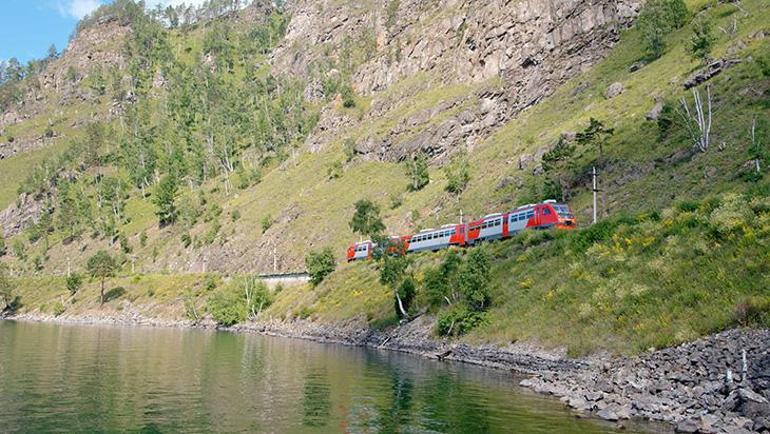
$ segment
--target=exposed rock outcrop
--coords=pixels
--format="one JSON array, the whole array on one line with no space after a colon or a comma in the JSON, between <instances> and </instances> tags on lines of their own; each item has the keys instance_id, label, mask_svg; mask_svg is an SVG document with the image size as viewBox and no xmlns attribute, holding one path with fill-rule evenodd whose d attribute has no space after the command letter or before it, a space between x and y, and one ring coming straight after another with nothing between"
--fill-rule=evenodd
<instances>
[{"instance_id":1,"label":"exposed rock outcrop","mask_svg":"<svg viewBox=\"0 0 770 434\"><path fill-rule=\"evenodd\" d=\"M458 0L443 0L436 4L417 0L401 1L397 10L388 10L386 2L371 4L355 2L312 2L305 0L290 5L292 17L285 39L275 52L271 62L278 72L315 76L324 72L317 65L340 62L339 53L345 50L357 52L360 64L353 73L352 83L357 93L372 96L372 109L366 122L375 121L383 112L377 109L381 98L387 99L393 85L414 76L430 80L430 89L459 84L472 85L488 84L473 97L442 99L434 106L400 118L388 132L366 135L356 148L365 158L397 161L419 150L439 159L462 145L472 146L519 112L537 103L566 81L596 63L618 39L619 31L630 24L638 12L641 0L603 0L599 2L539 0L477 2Z\"/></svg>"}]
</instances>

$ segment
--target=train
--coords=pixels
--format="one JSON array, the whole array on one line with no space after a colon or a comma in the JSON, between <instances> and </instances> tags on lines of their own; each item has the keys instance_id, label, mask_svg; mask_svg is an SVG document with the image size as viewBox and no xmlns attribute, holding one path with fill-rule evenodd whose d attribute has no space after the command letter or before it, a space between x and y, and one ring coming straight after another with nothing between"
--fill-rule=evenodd
<instances>
[{"instance_id":1,"label":"train","mask_svg":"<svg viewBox=\"0 0 770 434\"><path fill-rule=\"evenodd\" d=\"M547 200L541 203L524 205L507 212L490 214L469 223L447 224L437 229L430 228L411 235L389 237L388 254L405 254L426 251L436 251L454 246L467 247L483 242L506 239L526 229L547 229L551 228L571 230L577 227L576 219L569 205L552 200ZM361 241L348 247L346 257L348 262L371 259L377 245L371 240Z\"/></svg>"}]
</instances>

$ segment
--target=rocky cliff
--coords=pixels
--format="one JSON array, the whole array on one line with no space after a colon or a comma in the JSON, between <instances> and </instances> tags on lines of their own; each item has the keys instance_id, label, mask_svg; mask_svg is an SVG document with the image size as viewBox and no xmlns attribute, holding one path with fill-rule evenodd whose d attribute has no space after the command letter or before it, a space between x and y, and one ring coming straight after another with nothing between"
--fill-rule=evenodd
<instances>
[{"instance_id":1,"label":"rocky cliff","mask_svg":"<svg viewBox=\"0 0 770 434\"><path fill-rule=\"evenodd\" d=\"M367 124L406 103L402 94L393 99L393 88L406 82L411 93L460 84L469 86L468 91L435 105L412 113L390 128L375 135L362 134L355 149L368 159L399 160L420 150L439 158L464 144L473 147L513 116L551 94L559 86L596 63L618 39L619 31L629 26L639 9L642 1L559 1L545 0L477 2L453 0L426 2L413 0L384 2L294 2L291 7L292 18L285 40L274 53L273 63L278 71L315 77L339 72L319 70L318 64L339 64L339 55L355 41L364 45L365 57L352 73L352 82L357 92L372 99L372 110L360 121Z\"/></svg>"}]
</instances>

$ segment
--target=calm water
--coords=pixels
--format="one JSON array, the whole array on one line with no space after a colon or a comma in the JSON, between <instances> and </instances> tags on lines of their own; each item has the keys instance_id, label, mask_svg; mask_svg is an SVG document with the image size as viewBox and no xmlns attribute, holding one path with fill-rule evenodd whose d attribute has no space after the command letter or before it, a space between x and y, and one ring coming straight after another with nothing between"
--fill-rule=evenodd
<instances>
[{"instance_id":1,"label":"calm water","mask_svg":"<svg viewBox=\"0 0 770 434\"><path fill-rule=\"evenodd\" d=\"M575 419L559 403L521 390L507 373L456 364L448 364L392 353L283 339L208 331L57 325L0 321L0 432L180 432L447 432L590 433L613 432L614 426L591 420Z\"/></svg>"}]
</instances>

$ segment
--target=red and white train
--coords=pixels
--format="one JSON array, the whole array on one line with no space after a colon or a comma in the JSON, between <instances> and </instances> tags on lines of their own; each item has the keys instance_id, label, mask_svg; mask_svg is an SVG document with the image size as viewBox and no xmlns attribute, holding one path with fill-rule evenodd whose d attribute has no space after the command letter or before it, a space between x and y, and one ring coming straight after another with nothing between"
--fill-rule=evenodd
<instances>
[{"instance_id":1,"label":"red and white train","mask_svg":"<svg viewBox=\"0 0 770 434\"><path fill-rule=\"evenodd\" d=\"M576 221L571 209L567 204L560 204L553 200L548 200L542 203L525 205L508 212L487 215L480 219L469 223L455 224L447 224L438 229L425 229L416 234L390 238L391 244L400 248L391 248L390 253L407 253L425 251L435 251L453 246L471 246L481 242L508 238L525 229L546 229L550 228L565 229L576 229ZM347 250L347 262L371 258L376 244L369 240L351 245Z\"/></svg>"}]
</instances>

